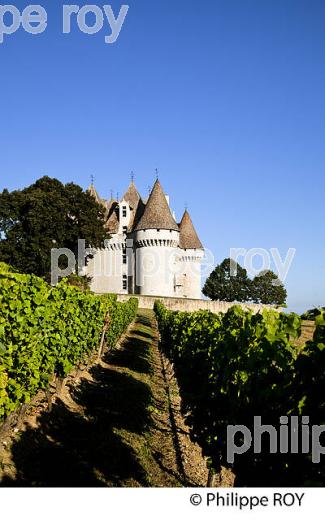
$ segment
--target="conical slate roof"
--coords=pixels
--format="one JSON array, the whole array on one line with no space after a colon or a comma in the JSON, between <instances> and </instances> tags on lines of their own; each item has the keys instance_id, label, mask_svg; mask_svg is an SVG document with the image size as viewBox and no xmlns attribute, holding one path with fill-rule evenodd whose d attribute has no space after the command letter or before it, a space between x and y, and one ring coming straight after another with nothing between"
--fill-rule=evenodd
<instances>
[{"instance_id":1,"label":"conical slate roof","mask_svg":"<svg viewBox=\"0 0 325 520\"><path fill-rule=\"evenodd\" d=\"M101 199L98 194L97 190L96 190L94 185L92 182L91 184L87 190L92 197L97 201L95 202L101 203Z\"/></svg>"},{"instance_id":2,"label":"conical slate roof","mask_svg":"<svg viewBox=\"0 0 325 520\"><path fill-rule=\"evenodd\" d=\"M113 207L116 203L117 202L112 196L111 199L106 201L105 202L105 206L106 210L105 213L105 218L108 219L111 214L111 211Z\"/></svg>"},{"instance_id":3,"label":"conical slate roof","mask_svg":"<svg viewBox=\"0 0 325 520\"><path fill-rule=\"evenodd\" d=\"M106 207L106 201L100 197L93 183L92 183L87 190L88 193L95 199L98 204L101 204Z\"/></svg>"},{"instance_id":4,"label":"conical slate roof","mask_svg":"<svg viewBox=\"0 0 325 520\"><path fill-rule=\"evenodd\" d=\"M105 225L106 229L112 234L114 234L118 233L119 227L119 207L117 202L113 200L112 199L111 204L108 213L107 221Z\"/></svg>"},{"instance_id":5,"label":"conical slate roof","mask_svg":"<svg viewBox=\"0 0 325 520\"><path fill-rule=\"evenodd\" d=\"M132 209L136 209L139 202L141 198L139 193L137 190L133 181L131 181L127 191L124 195L122 199L123 201L123 199L128 202L131 208Z\"/></svg>"},{"instance_id":6,"label":"conical slate roof","mask_svg":"<svg viewBox=\"0 0 325 520\"><path fill-rule=\"evenodd\" d=\"M160 183L158 179L157 179L154 186L147 203L143 215L135 229L136 231L148 229L163 229L179 231L178 225L173 217Z\"/></svg>"},{"instance_id":7,"label":"conical slate roof","mask_svg":"<svg viewBox=\"0 0 325 520\"><path fill-rule=\"evenodd\" d=\"M113 204L117 202L112 196L111 199L106 201L105 204L106 207L107 209L109 213L111 209Z\"/></svg>"},{"instance_id":8,"label":"conical slate roof","mask_svg":"<svg viewBox=\"0 0 325 520\"><path fill-rule=\"evenodd\" d=\"M132 180L129 187L122 200L124 200L128 202L130 206L131 211L131 215L129 224L128 228L128 232L132 232L134 228L137 224L143 215L145 206L141 197Z\"/></svg>"},{"instance_id":9,"label":"conical slate roof","mask_svg":"<svg viewBox=\"0 0 325 520\"><path fill-rule=\"evenodd\" d=\"M185 249L204 249L195 229L189 214L187 210L186 210L179 225L180 233L180 248Z\"/></svg>"}]
</instances>

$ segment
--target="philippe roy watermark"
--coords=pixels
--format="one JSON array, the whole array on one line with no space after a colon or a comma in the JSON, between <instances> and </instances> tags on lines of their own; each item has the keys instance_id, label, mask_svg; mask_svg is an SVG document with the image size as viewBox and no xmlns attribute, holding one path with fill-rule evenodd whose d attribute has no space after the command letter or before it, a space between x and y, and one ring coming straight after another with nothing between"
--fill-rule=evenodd
<instances>
[{"instance_id":1,"label":"philippe roy watermark","mask_svg":"<svg viewBox=\"0 0 325 520\"><path fill-rule=\"evenodd\" d=\"M134 239L109 239L104 241L104 248L100 250L86 247L85 240L78 240L78 249L77 258L72 250L64 248L52 248L51 253L51 281L54 286L60 279L75 273L82 275L89 273L88 265L91 265L91 277L104 276L117 276L121 271L121 265L124 265L123 272L129 276L135 276L136 282L139 287L143 286L145 280L159 276L164 282L174 276L177 284L177 277L182 275L186 263L186 272L198 278L208 277L215 267L215 257L210 249L186 251L173 247L148 247L143 255L143 248L138 248ZM237 261L241 255L248 275L254 277L262 271L271 269L271 259L274 265L274 271L279 279L274 280L275 284L284 282L292 264L296 250L290 249L283 260L278 250L274 248L270 251L260 248L248 250L242 248L230 249L230 258L235 261L231 263L230 276L237 276ZM262 260L259 271L256 267L255 263L258 256Z\"/></svg>"},{"instance_id":2,"label":"philippe roy watermark","mask_svg":"<svg viewBox=\"0 0 325 520\"><path fill-rule=\"evenodd\" d=\"M85 5L81 7L78 5L63 5L62 20L62 30L63 34L70 34L72 28L77 28L83 33L89 35L95 35L103 29L109 32L103 37L106 44L116 43L126 18L129 9L129 5L122 5L117 16L114 13L111 5L104 5L100 7L96 5ZM0 5L0 43L4 42L5 36L13 35L21 28L31 35L39 35L46 31L48 24L48 15L46 9L40 5L30 5L25 7L22 12L15 5Z\"/></svg>"},{"instance_id":3,"label":"philippe roy watermark","mask_svg":"<svg viewBox=\"0 0 325 520\"><path fill-rule=\"evenodd\" d=\"M66 248L52 248L51 253L51 285L56 285L60 279L76 273L82 276L90 273L90 278L103 277L112 277L119 276L122 272L130 277L135 276L136 285L142 287L149 279L159 277L162 282L167 282L172 278L176 279L183 274L185 261L187 272L196 276L199 280L202 273L211 271L214 260L212 253L208 251L198 251L185 254L171 247L163 249L159 247L147 248L146 254L142 255L143 248L137 248L133 239L122 240L118 239L104 241L104 249L100 250L86 247L85 240L78 240L78 250L77 259L74 252Z\"/></svg>"},{"instance_id":4,"label":"philippe roy watermark","mask_svg":"<svg viewBox=\"0 0 325 520\"><path fill-rule=\"evenodd\" d=\"M228 463L233 463L235 459L235 455L241 455L247 452L253 447L253 454L258 454L262 453L262 436L268 436L269 440L268 451L272 454L311 454L312 463L319 463L321 456L325 454L325 447L321 443L321 436L325 431L325 425L309 425L309 416L293 416L289 417L285 416L280 417L280 421L279 432L274 425L263 425L260 416L255 416L254 421L253 432L247 426L241 425L227 425L227 459ZM240 445L236 444L236 436L239 437Z\"/></svg>"},{"instance_id":5,"label":"philippe roy watermark","mask_svg":"<svg viewBox=\"0 0 325 520\"><path fill-rule=\"evenodd\" d=\"M260 272L270 270L273 262L279 279L273 282L278 285L281 281L285 281L293 262L296 252L296 248L290 248L287 253L284 259L282 259L279 251L276 247L269 250L262 248L252 248L248 250L244 248L230 248L230 257L234 262L230 272L232 276L237 276L237 266L240 259L242 259L244 268L246 269L249 276L253 277L257 276ZM258 260L260 265L256 268L256 260Z\"/></svg>"}]
</instances>

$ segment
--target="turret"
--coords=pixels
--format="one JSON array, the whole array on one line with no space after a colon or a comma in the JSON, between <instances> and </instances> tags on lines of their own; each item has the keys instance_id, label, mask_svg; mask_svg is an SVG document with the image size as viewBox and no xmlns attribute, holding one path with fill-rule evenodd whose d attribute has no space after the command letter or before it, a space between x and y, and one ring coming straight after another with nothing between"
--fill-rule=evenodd
<instances>
[{"instance_id":1,"label":"turret","mask_svg":"<svg viewBox=\"0 0 325 520\"><path fill-rule=\"evenodd\" d=\"M129 206L130 212L128 222L128 233L131 233L143 215L145 206L141 197L138 191L135 186L133 179L129 186L127 191L123 197L123 200L127 202Z\"/></svg>"},{"instance_id":2,"label":"turret","mask_svg":"<svg viewBox=\"0 0 325 520\"><path fill-rule=\"evenodd\" d=\"M136 266L136 289L138 293L143 295L166 296L172 296L174 293L175 265L175 254L179 245L179 228L172 214L165 195L158 179L157 179L148 200L143 214L135 228Z\"/></svg>"},{"instance_id":3,"label":"turret","mask_svg":"<svg viewBox=\"0 0 325 520\"><path fill-rule=\"evenodd\" d=\"M108 202L101 199L92 183L88 191L96 201L105 207L105 227L111 237L103 249L99 249L87 266L87 274L92 277L92 290L98 293L137 293L143 295L191 298L201 298L201 265L204 254L203 246L194 227L188 211L185 211L179 226L176 222L175 217L169 206L169 198L164 192L158 178L148 199L145 203L136 188L133 179L122 199L115 200L112 196Z\"/></svg>"},{"instance_id":4,"label":"turret","mask_svg":"<svg viewBox=\"0 0 325 520\"><path fill-rule=\"evenodd\" d=\"M184 213L181 221L179 225L180 235L180 243L179 245L181 249L188 250L205 250L199 238L187 209L186 209Z\"/></svg>"},{"instance_id":5,"label":"turret","mask_svg":"<svg viewBox=\"0 0 325 520\"><path fill-rule=\"evenodd\" d=\"M179 225L180 234L179 251L177 261L177 274L175 280L176 290L177 296L197 299L201 299L201 265L204 254L204 249L195 229L190 216L186 209Z\"/></svg>"},{"instance_id":6,"label":"turret","mask_svg":"<svg viewBox=\"0 0 325 520\"><path fill-rule=\"evenodd\" d=\"M88 189L87 190L88 193L95 199L97 203L102 205L105 206L105 201L102 200L99 195L95 187L93 182L92 181Z\"/></svg>"}]
</instances>

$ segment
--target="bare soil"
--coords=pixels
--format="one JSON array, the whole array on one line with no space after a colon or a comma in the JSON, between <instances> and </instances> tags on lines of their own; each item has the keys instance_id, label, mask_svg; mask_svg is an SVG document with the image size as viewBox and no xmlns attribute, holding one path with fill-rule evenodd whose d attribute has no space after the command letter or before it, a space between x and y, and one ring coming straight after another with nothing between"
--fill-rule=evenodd
<instances>
[{"instance_id":1,"label":"bare soil","mask_svg":"<svg viewBox=\"0 0 325 520\"><path fill-rule=\"evenodd\" d=\"M301 334L299 338L295 341L295 343L297 347L303 347L307 341L311 341L313 338L314 333L316 328L315 323L314 321L310 321L304 320L303 322L302 320Z\"/></svg>"},{"instance_id":2,"label":"bare soil","mask_svg":"<svg viewBox=\"0 0 325 520\"><path fill-rule=\"evenodd\" d=\"M0 482L2 486L69 486L154 487L207 486L208 470L200 449L191 439L181 413L179 391L171 369L158 348L158 335L152 311L143 311L139 313L124 339L113 352L105 354L101 361L69 378L54 402L50 411L45 397L41 392L36 398L19 427L2 434L0 440ZM222 485L233 485L233 479L231 474L226 474Z\"/></svg>"}]
</instances>

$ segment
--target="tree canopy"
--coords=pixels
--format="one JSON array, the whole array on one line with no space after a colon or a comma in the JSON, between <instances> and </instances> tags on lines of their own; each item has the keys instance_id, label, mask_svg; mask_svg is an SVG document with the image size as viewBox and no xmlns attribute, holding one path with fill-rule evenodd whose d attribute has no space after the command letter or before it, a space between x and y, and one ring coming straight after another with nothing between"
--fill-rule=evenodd
<instances>
[{"instance_id":1,"label":"tree canopy","mask_svg":"<svg viewBox=\"0 0 325 520\"><path fill-rule=\"evenodd\" d=\"M248 277L246 269L242 268L239 264L232 259L228 258L216 267L207 280L203 289L203 294L213 300L218 300L230 302L236 301L241 302L249 301L250 296L250 281Z\"/></svg>"},{"instance_id":2,"label":"tree canopy","mask_svg":"<svg viewBox=\"0 0 325 520\"><path fill-rule=\"evenodd\" d=\"M218 300L230 302L250 302L273 305L284 305L287 297L287 292L283 284L279 279L276 274L269 270L260 272L252 281L248 276L246 269L242 268L239 264L232 259L228 258L216 267L207 280L203 289L203 294L213 300Z\"/></svg>"},{"instance_id":3,"label":"tree canopy","mask_svg":"<svg viewBox=\"0 0 325 520\"><path fill-rule=\"evenodd\" d=\"M279 279L275 273L270 270L265 270L258 274L253 280L251 284L251 298L255 303L259 303L273 305L284 305L286 301L287 296L287 292L283 284Z\"/></svg>"},{"instance_id":4,"label":"tree canopy","mask_svg":"<svg viewBox=\"0 0 325 520\"><path fill-rule=\"evenodd\" d=\"M63 184L58 180L44 176L32 185L24 189L11 192L4 190L0 195L0 261L6 262L21 272L32 273L41 276L47 276L50 271L51 255L51 248L68 248L77 254L78 239L84 239L87 247L102 247L104 239L108 236L104 228L104 209L88 192L84 192L81 187L73 183Z\"/></svg>"}]
</instances>

